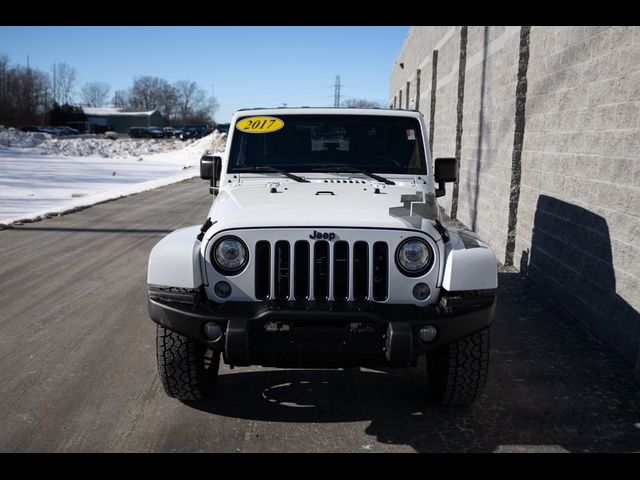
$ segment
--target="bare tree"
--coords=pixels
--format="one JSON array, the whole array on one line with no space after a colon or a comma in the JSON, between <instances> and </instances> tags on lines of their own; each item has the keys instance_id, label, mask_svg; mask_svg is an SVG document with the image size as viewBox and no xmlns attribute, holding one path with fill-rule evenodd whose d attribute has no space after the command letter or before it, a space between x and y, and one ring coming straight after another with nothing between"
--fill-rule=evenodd
<instances>
[{"instance_id":1,"label":"bare tree","mask_svg":"<svg viewBox=\"0 0 640 480\"><path fill-rule=\"evenodd\" d=\"M112 102L114 107L119 108L126 108L129 104L129 96L127 90L116 90L113 97Z\"/></svg>"},{"instance_id":2,"label":"bare tree","mask_svg":"<svg viewBox=\"0 0 640 480\"><path fill-rule=\"evenodd\" d=\"M174 84L177 96L177 100L178 112L182 118L182 123L186 123L190 116L194 116L195 111L203 109L206 97L205 91L202 89L193 81L181 80Z\"/></svg>"},{"instance_id":3,"label":"bare tree","mask_svg":"<svg viewBox=\"0 0 640 480\"><path fill-rule=\"evenodd\" d=\"M343 106L347 107L360 108L381 108L381 105L377 102L365 99L348 98L343 102Z\"/></svg>"},{"instance_id":4,"label":"bare tree","mask_svg":"<svg viewBox=\"0 0 640 480\"><path fill-rule=\"evenodd\" d=\"M3 54L0 54L0 124L6 123L9 118L8 101L8 75L10 70L9 65L9 57Z\"/></svg>"},{"instance_id":5,"label":"bare tree","mask_svg":"<svg viewBox=\"0 0 640 480\"><path fill-rule=\"evenodd\" d=\"M102 107L106 102L110 88L109 84L102 82L89 82L84 85L81 91L81 97L83 102L89 106L94 107Z\"/></svg>"},{"instance_id":6,"label":"bare tree","mask_svg":"<svg viewBox=\"0 0 640 480\"><path fill-rule=\"evenodd\" d=\"M113 102L115 107L143 110L157 109L163 116L168 124L177 121L184 123L211 123L214 115L219 106L214 97L207 97L206 92L194 82L185 80L179 81L172 85L162 78L147 76L135 77L132 85L127 91L119 90L114 93Z\"/></svg>"},{"instance_id":7,"label":"bare tree","mask_svg":"<svg viewBox=\"0 0 640 480\"><path fill-rule=\"evenodd\" d=\"M8 56L0 53L0 125L17 126L44 124L47 120L47 114L52 102L50 78L46 72L26 66L12 65Z\"/></svg>"},{"instance_id":8,"label":"bare tree","mask_svg":"<svg viewBox=\"0 0 640 480\"><path fill-rule=\"evenodd\" d=\"M146 76L136 77L132 86L129 91L129 99L128 103L131 108L150 110L151 109L157 109L161 110L168 97L171 97L168 93L172 87L166 80L156 77Z\"/></svg>"},{"instance_id":9,"label":"bare tree","mask_svg":"<svg viewBox=\"0 0 640 480\"><path fill-rule=\"evenodd\" d=\"M207 111L211 118L211 119L215 119L215 114L219 108L219 104L216 99L215 97L211 96L207 101Z\"/></svg>"},{"instance_id":10,"label":"bare tree","mask_svg":"<svg viewBox=\"0 0 640 480\"><path fill-rule=\"evenodd\" d=\"M3 83L2 87L6 93L3 99L0 95L2 103L0 110L0 122L13 126L43 123L48 106L49 79L47 74L39 70L21 66L10 67L4 63L4 67L0 66L0 79Z\"/></svg>"},{"instance_id":11,"label":"bare tree","mask_svg":"<svg viewBox=\"0 0 640 480\"><path fill-rule=\"evenodd\" d=\"M178 99L175 87L163 80L158 91L158 103L156 107L164 117L165 121L168 124L173 116L177 108L177 103Z\"/></svg>"},{"instance_id":12,"label":"bare tree","mask_svg":"<svg viewBox=\"0 0 640 480\"><path fill-rule=\"evenodd\" d=\"M77 81L77 73L76 69L63 62L54 64L52 68L53 80L53 91L54 101L60 104L71 104L73 101L73 90Z\"/></svg>"}]
</instances>

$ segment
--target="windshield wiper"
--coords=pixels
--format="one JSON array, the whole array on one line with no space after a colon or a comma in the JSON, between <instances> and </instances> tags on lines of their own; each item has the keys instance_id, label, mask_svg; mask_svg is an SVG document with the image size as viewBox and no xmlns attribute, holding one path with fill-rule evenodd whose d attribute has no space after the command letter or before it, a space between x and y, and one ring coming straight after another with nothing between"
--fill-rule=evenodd
<instances>
[{"instance_id":1,"label":"windshield wiper","mask_svg":"<svg viewBox=\"0 0 640 480\"><path fill-rule=\"evenodd\" d=\"M309 181L301 177L286 171L272 167L268 166L249 166L247 167L237 167L233 169L233 171L242 172L248 172L263 173L272 172L279 173L298 182L305 183L309 183Z\"/></svg>"},{"instance_id":2,"label":"windshield wiper","mask_svg":"<svg viewBox=\"0 0 640 480\"><path fill-rule=\"evenodd\" d=\"M395 182L378 175L372 173L366 170L361 169L353 167L334 166L333 167L314 168L313 171L324 172L334 172L338 173L342 172L347 173L360 173L368 176L376 180L384 183L388 185L395 185Z\"/></svg>"}]
</instances>

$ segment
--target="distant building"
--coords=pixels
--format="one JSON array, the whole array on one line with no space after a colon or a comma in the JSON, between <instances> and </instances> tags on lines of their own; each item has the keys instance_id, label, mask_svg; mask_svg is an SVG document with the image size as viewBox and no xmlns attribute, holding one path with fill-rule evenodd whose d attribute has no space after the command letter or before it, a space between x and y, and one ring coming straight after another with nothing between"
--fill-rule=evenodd
<instances>
[{"instance_id":1,"label":"distant building","mask_svg":"<svg viewBox=\"0 0 640 480\"><path fill-rule=\"evenodd\" d=\"M127 133L131 127L164 127L164 118L157 110L137 111L120 108L100 107L101 108L87 107L83 107L84 113L90 126L90 131L97 133L103 132L107 130L112 130L121 133Z\"/></svg>"}]
</instances>

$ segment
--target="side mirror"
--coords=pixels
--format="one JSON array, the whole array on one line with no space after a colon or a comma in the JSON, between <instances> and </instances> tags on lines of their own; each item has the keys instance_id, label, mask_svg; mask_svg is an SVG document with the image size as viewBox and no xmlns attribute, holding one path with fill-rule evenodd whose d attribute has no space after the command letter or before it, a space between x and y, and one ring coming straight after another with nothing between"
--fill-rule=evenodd
<instances>
[{"instance_id":1,"label":"side mirror","mask_svg":"<svg viewBox=\"0 0 640 480\"><path fill-rule=\"evenodd\" d=\"M457 159L453 157L447 157L445 158L436 158L435 163L434 179L438 184L438 188L436 188L436 197L444 196L446 192L445 190L444 183L456 181L458 176L458 166Z\"/></svg>"},{"instance_id":2,"label":"side mirror","mask_svg":"<svg viewBox=\"0 0 640 480\"><path fill-rule=\"evenodd\" d=\"M214 194L219 186L219 181L221 176L222 164L222 158L219 156L203 155L200 160L200 175L202 179L210 180L210 193Z\"/></svg>"},{"instance_id":3,"label":"side mirror","mask_svg":"<svg viewBox=\"0 0 640 480\"><path fill-rule=\"evenodd\" d=\"M203 155L200 160L200 173L201 179L207 180L211 180L213 176L213 163L214 157L209 155Z\"/></svg>"}]
</instances>

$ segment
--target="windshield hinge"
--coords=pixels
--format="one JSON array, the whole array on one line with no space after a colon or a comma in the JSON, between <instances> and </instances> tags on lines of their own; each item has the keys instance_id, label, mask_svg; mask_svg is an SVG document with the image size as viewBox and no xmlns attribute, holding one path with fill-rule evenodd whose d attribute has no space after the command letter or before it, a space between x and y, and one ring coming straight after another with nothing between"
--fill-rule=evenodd
<instances>
[{"instance_id":1,"label":"windshield hinge","mask_svg":"<svg viewBox=\"0 0 640 480\"><path fill-rule=\"evenodd\" d=\"M198 241L202 241L203 238L208 229L216 222L212 222L210 217L209 217L202 226L200 230L200 232L197 236Z\"/></svg>"},{"instance_id":2,"label":"windshield hinge","mask_svg":"<svg viewBox=\"0 0 640 480\"><path fill-rule=\"evenodd\" d=\"M434 222L434 226L435 228L440 234L445 244L448 242L450 238L446 228L444 226L440 221L441 220L437 219Z\"/></svg>"}]
</instances>

